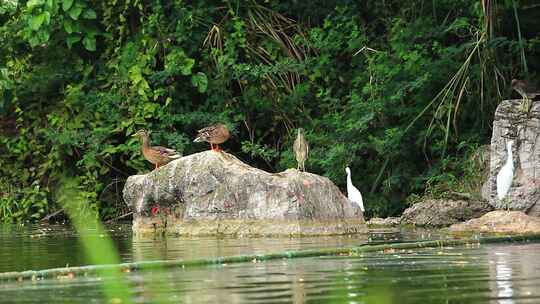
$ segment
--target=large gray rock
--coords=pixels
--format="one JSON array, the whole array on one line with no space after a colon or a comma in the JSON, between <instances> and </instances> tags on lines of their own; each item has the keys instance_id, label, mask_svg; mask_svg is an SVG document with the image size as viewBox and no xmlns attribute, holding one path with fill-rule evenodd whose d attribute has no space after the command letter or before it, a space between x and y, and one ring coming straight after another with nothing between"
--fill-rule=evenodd
<instances>
[{"instance_id":1,"label":"large gray rock","mask_svg":"<svg viewBox=\"0 0 540 304\"><path fill-rule=\"evenodd\" d=\"M230 154L207 151L183 157L145 175L137 175L129 177L123 191L125 201L132 209L134 213L133 228L135 232L163 232L184 235L316 235L352 233L365 231L366 227L361 210L343 195L340 191L328 178L291 169L281 173L273 174L251 167Z\"/></svg>"},{"instance_id":2,"label":"large gray rock","mask_svg":"<svg viewBox=\"0 0 540 304\"><path fill-rule=\"evenodd\" d=\"M531 110L527 113L521 110L521 99L517 100L505 100L498 107L495 113L491 143L489 176L484 187L483 196L493 206L497 209L504 209L519 210L535 216L540 216L540 102L532 102ZM505 199L499 200L496 195L496 175L507 160L506 142L510 139L514 140L513 153L515 171L513 183Z\"/></svg>"},{"instance_id":3,"label":"large gray rock","mask_svg":"<svg viewBox=\"0 0 540 304\"><path fill-rule=\"evenodd\" d=\"M457 200L429 199L415 204L405 210L401 218L401 224L411 224L419 226L432 227L442 227L447 226L481 216L486 213L492 210L492 207L487 203L479 201Z\"/></svg>"}]
</instances>

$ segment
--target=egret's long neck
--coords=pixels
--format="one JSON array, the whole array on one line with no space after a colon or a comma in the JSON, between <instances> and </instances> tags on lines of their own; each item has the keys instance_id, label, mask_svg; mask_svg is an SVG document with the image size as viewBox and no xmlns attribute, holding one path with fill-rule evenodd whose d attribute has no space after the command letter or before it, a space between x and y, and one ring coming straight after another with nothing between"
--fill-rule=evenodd
<instances>
[{"instance_id":1,"label":"egret's long neck","mask_svg":"<svg viewBox=\"0 0 540 304\"><path fill-rule=\"evenodd\" d=\"M507 146L507 163L512 164L513 164L513 162L512 147L509 143Z\"/></svg>"},{"instance_id":2,"label":"egret's long neck","mask_svg":"<svg viewBox=\"0 0 540 304\"><path fill-rule=\"evenodd\" d=\"M352 185L351 176L351 175L348 171L347 176L347 183L348 185Z\"/></svg>"}]
</instances>

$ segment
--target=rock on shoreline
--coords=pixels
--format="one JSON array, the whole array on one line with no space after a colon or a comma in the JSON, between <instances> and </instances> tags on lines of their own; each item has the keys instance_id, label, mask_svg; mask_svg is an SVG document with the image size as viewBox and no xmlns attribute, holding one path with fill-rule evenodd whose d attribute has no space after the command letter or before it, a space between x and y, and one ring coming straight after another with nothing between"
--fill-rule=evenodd
<instances>
[{"instance_id":1,"label":"rock on shoreline","mask_svg":"<svg viewBox=\"0 0 540 304\"><path fill-rule=\"evenodd\" d=\"M427 227L443 227L471 219L479 217L493 209L488 203L477 201L457 200L435 199L428 199L423 202L417 203L405 210L401 218L401 224L409 224Z\"/></svg>"},{"instance_id":2,"label":"rock on shoreline","mask_svg":"<svg viewBox=\"0 0 540 304\"><path fill-rule=\"evenodd\" d=\"M206 151L181 158L147 174L130 176L127 181L123 191L124 199L134 212L133 228L136 233L161 232L183 235L318 235L342 234L366 231L363 215L358 206L349 201L328 178L291 169L274 174L249 166L232 155L222 152Z\"/></svg>"},{"instance_id":3,"label":"rock on shoreline","mask_svg":"<svg viewBox=\"0 0 540 304\"><path fill-rule=\"evenodd\" d=\"M490 212L479 218L472 219L466 222L453 225L450 227L450 231L455 232L495 233L514 233L518 234L535 233L540 233L540 218L530 216L521 211L508 211L498 210Z\"/></svg>"}]
</instances>

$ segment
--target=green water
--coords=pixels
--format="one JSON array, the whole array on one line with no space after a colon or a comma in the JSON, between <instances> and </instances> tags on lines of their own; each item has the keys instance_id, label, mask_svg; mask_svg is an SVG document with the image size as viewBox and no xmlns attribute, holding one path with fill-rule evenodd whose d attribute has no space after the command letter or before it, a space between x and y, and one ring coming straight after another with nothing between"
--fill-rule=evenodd
<instances>
[{"instance_id":1,"label":"green water","mask_svg":"<svg viewBox=\"0 0 540 304\"><path fill-rule=\"evenodd\" d=\"M439 248L371 253L360 256L346 256L307 258L189 268L178 268L147 272L133 272L126 274L134 303L389 303L540 303L540 243L506 245L502 244L467 247ZM355 246L362 244L433 239L445 237L428 231L377 231L370 234L344 237L227 239L205 238L133 238L129 225L116 225L108 229L119 250L121 258L124 262L172 259L189 259L255 253L263 253L326 247ZM61 226L0 227L0 272L41 269L65 266L86 265L84 253L75 233L69 228ZM20 282L7 282L0 284L0 303L106 303L101 288L103 279L93 276Z\"/></svg>"}]
</instances>

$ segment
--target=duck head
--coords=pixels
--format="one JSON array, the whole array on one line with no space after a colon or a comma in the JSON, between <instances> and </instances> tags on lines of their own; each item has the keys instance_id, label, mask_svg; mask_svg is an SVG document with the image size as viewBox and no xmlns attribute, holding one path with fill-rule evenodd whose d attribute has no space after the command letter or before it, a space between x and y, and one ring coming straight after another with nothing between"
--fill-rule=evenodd
<instances>
[{"instance_id":1,"label":"duck head","mask_svg":"<svg viewBox=\"0 0 540 304\"><path fill-rule=\"evenodd\" d=\"M144 129L141 129L139 130L131 136L135 137L139 137L142 138L148 137L149 132L148 131Z\"/></svg>"}]
</instances>

